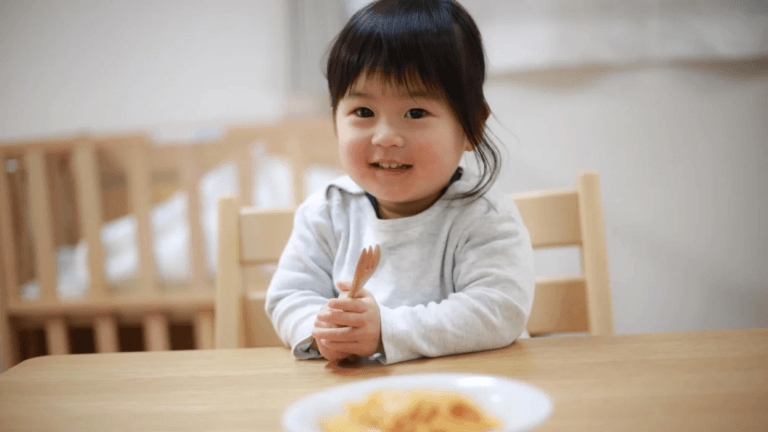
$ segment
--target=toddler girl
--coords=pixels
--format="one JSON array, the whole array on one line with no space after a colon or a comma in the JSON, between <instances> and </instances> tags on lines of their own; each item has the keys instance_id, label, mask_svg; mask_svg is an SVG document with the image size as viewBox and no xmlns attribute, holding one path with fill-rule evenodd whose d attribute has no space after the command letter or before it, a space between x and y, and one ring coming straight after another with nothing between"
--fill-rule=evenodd
<instances>
[{"instance_id":1,"label":"toddler girl","mask_svg":"<svg viewBox=\"0 0 768 432\"><path fill-rule=\"evenodd\" d=\"M298 358L324 357L333 362L351 355L374 358L384 363L504 347L523 334L533 301L534 275L530 237L511 198L491 187L500 167L499 151L486 133L485 123L490 113L483 94L485 63L480 33L464 7L451 0L379 0L358 11L339 34L332 47L326 69L341 159L346 175L307 199L297 210L292 234L267 292L266 310L278 334ZM376 272L354 298L346 298L358 259L364 247L380 244L381 258ZM464 152L472 152L479 163L477 176L458 166Z\"/></svg>"}]
</instances>

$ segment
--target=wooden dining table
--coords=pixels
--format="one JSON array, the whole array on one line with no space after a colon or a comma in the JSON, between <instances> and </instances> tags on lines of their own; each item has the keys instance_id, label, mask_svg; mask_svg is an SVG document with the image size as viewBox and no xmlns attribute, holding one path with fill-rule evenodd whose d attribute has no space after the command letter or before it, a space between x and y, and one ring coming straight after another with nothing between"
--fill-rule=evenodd
<instances>
[{"instance_id":1,"label":"wooden dining table","mask_svg":"<svg viewBox=\"0 0 768 432\"><path fill-rule=\"evenodd\" d=\"M391 365L359 364L337 368L322 360L295 360L286 348L256 348L43 356L24 361L0 375L0 431L281 431L281 415L291 403L304 396L334 386L370 378L406 374L437 373L474 373L506 377L526 382L543 390L553 401L553 414L536 430L547 431L721 430L726 431L768 431L768 329L748 329L606 336L562 337L522 339L503 349L405 362Z\"/></svg>"}]
</instances>

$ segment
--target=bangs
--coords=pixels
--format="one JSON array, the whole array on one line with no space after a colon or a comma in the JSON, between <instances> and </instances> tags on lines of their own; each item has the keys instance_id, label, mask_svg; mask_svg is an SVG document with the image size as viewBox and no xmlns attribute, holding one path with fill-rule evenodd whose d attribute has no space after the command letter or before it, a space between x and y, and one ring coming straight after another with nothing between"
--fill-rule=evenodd
<instances>
[{"instance_id":1,"label":"bangs","mask_svg":"<svg viewBox=\"0 0 768 432\"><path fill-rule=\"evenodd\" d=\"M434 80L426 81L414 70L407 70L401 75L391 72L388 73L377 69L373 69L363 68L346 88L339 96L340 99L349 95L357 85L364 81L371 80L380 83L383 87L392 89L403 90L412 97L427 97L432 99L447 100L445 92L439 82Z\"/></svg>"},{"instance_id":2,"label":"bangs","mask_svg":"<svg viewBox=\"0 0 768 432\"><path fill-rule=\"evenodd\" d=\"M338 103L347 93L358 77L375 78L387 84L406 89L410 93L414 91L424 91L445 98L454 109L459 102L449 95L449 89L460 89L462 85L461 74L461 60L457 54L461 49L450 12L447 8L434 7L441 1L409 1L386 4L374 3L356 13L352 18L349 25L338 35L328 62L328 80L332 106L335 112Z\"/></svg>"}]
</instances>

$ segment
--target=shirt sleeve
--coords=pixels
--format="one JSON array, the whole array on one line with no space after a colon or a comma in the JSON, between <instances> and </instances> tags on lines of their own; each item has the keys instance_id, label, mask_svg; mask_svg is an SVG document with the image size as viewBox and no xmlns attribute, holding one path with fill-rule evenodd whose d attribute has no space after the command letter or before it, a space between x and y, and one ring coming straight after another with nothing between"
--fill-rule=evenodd
<instances>
[{"instance_id":1,"label":"shirt sleeve","mask_svg":"<svg viewBox=\"0 0 768 432\"><path fill-rule=\"evenodd\" d=\"M331 219L324 207L305 203L297 209L292 233L279 261L278 266L267 291L265 309L278 335L285 344L291 348L295 357L300 359L320 357L320 352L309 347L313 340L311 334L317 314L330 298L335 297L332 278L333 254L333 235Z\"/></svg>"},{"instance_id":2,"label":"shirt sleeve","mask_svg":"<svg viewBox=\"0 0 768 432\"><path fill-rule=\"evenodd\" d=\"M532 249L529 234L518 215L513 215L495 215L472 224L464 233L453 258L453 279L455 291L444 300L421 305L392 308L380 307L384 353L378 360L384 363L394 363L421 357L432 357L505 347L523 334L532 305L535 281Z\"/></svg>"}]
</instances>

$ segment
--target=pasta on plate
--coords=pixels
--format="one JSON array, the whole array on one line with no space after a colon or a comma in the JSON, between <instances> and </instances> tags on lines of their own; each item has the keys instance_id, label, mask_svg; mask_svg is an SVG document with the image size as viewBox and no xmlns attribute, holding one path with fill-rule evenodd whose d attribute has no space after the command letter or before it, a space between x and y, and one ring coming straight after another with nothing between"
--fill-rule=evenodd
<instances>
[{"instance_id":1,"label":"pasta on plate","mask_svg":"<svg viewBox=\"0 0 768 432\"><path fill-rule=\"evenodd\" d=\"M345 413L320 421L325 432L471 432L488 431L502 426L501 421L485 413L466 397L457 393L426 390L375 390L364 401L347 403Z\"/></svg>"}]
</instances>

